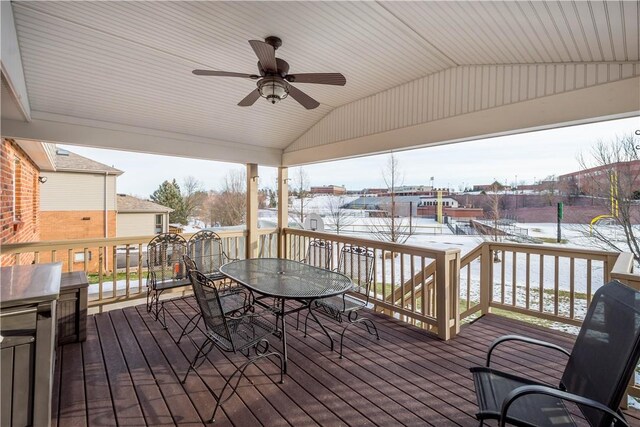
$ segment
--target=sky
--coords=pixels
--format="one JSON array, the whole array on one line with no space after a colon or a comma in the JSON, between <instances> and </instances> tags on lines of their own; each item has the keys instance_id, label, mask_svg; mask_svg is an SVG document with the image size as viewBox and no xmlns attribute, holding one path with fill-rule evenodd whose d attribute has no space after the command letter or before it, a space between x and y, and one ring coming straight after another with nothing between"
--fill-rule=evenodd
<instances>
[{"instance_id":1,"label":"sky","mask_svg":"<svg viewBox=\"0 0 640 427\"><path fill-rule=\"evenodd\" d=\"M632 134L640 130L640 117L624 119L555 129L398 152L396 154L404 179L404 185L430 185L433 176L435 186L457 189L479 184L487 184L496 181L511 183L517 179L518 183L531 183L551 175L559 175L579 170L578 155L583 154L588 159L589 151L598 140L610 141L617 136ZM117 181L117 192L147 198L165 180L176 179L180 185L186 176L192 176L201 181L205 189L219 190L226 174L233 169L244 170L244 165L211 161L64 145L58 145L68 150L124 171ZM389 154L371 156L304 166L311 186L334 184L346 186L350 191L384 186L383 170L388 160ZM276 188L277 168L259 167L260 187ZM289 177L295 176L296 168L290 168ZM640 136L636 137L640 145Z\"/></svg>"}]
</instances>

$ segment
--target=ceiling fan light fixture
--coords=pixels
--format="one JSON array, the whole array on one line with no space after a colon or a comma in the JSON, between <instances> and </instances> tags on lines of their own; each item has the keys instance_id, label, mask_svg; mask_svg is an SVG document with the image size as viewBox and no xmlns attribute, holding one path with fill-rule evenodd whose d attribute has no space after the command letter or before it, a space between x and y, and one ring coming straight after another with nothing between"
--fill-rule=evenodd
<instances>
[{"instance_id":1,"label":"ceiling fan light fixture","mask_svg":"<svg viewBox=\"0 0 640 427\"><path fill-rule=\"evenodd\" d=\"M275 77L266 77L261 80L258 84L258 88L261 96L271 103L274 104L287 97L289 93L289 88L287 83L283 79Z\"/></svg>"}]
</instances>

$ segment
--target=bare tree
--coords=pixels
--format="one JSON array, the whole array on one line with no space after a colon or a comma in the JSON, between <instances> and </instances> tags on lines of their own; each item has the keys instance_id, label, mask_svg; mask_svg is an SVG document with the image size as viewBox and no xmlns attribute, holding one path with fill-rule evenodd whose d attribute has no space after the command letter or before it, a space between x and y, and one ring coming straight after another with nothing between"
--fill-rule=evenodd
<instances>
[{"instance_id":1,"label":"bare tree","mask_svg":"<svg viewBox=\"0 0 640 427\"><path fill-rule=\"evenodd\" d=\"M544 192L545 198L549 206L553 206L556 201L556 196L558 195L559 191L558 178L554 175L550 175L542 180L541 185L542 191Z\"/></svg>"},{"instance_id":2,"label":"bare tree","mask_svg":"<svg viewBox=\"0 0 640 427\"><path fill-rule=\"evenodd\" d=\"M309 202L310 193L309 190L309 177L305 169L300 166L293 174L292 191L294 199L291 210L299 219L300 223L304 223L305 210Z\"/></svg>"},{"instance_id":3,"label":"bare tree","mask_svg":"<svg viewBox=\"0 0 640 427\"><path fill-rule=\"evenodd\" d=\"M490 191L487 195L489 204L489 217L493 224L492 229L491 240L497 242L501 240L501 234L499 226L500 226L502 201L503 196L499 191L504 187L496 181L492 185Z\"/></svg>"},{"instance_id":4,"label":"bare tree","mask_svg":"<svg viewBox=\"0 0 640 427\"><path fill-rule=\"evenodd\" d=\"M388 189L389 195L389 202L382 205L381 210L387 213L386 215L371 221L370 226L373 234L377 239L394 243L405 243L414 232L412 225L409 218L400 216L403 210L397 201L396 187L403 185L404 177L397 158L392 152L388 158L387 164L382 172L383 181Z\"/></svg>"},{"instance_id":5,"label":"bare tree","mask_svg":"<svg viewBox=\"0 0 640 427\"><path fill-rule=\"evenodd\" d=\"M330 197L327 205L329 224L335 228L337 234L346 227L353 224L355 222L355 218L351 215L345 207L346 201L344 195L339 197Z\"/></svg>"},{"instance_id":6,"label":"bare tree","mask_svg":"<svg viewBox=\"0 0 640 427\"><path fill-rule=\"evenodd\" d=\"M231 170L225 177L221 191L209 199L210 206L208 207L210 222L222 226L229 226L242 224L245 220L246 208L246 173L241 170Z\"/></svg>"},{"instance_id":7,"label":"bare tree","mask_svg":"<svg viewBox=\"0 0 640 427\"><path fill-rule=\"evenodd\" d=\"M594 243L600 247L621 252L627 250L632 253L636 261L640 263L640 202L639 198L640 182L639 142L635 140L634 135L626 135L607 142L601 140L596 143L587 159L582 155L578 157L581 168L589 171L585 173L585 178L579 185L579 191L592 197L603 206L603 212L609 212L612 220L615 224L615 230L589 226L589 233Z\"/></svg>"},{"instance_id":8,"label":"bare tree","mask_svg":"<svg viewBox=\"0 0 640 427\"><path fill-rule=\"evenodd\" d=\"M198 216L204 205L204 203L207 198L207 194L204 190L203 183L192 176L187 176L183 181L182 194L184 214L187 219Z\"/></svg>"}]
</instances>

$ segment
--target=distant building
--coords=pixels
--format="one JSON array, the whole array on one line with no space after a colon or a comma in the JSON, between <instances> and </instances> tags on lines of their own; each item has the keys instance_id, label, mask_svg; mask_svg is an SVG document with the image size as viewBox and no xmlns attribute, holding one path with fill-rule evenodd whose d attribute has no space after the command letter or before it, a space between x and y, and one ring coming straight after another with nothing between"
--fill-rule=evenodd
<instances>
[{"instance_id":1,"label":"distant building","mask_svg":"<svg viewBox=\"0 0 640 427\"><path fill-rule=\"evenodd\" d=\"M460 207L458 201L452 198L442 198L443 216L459 219L469 220L483 217L483 208ZM423 217L435 217L437 214L438 198L422 198L418 204L417 215Z\"/></svg>"},{"instance_id":2,"label":"distant building","mask_svg":"<svg viewBox=\"0 0 640 427\"><path fill-rule=\"evenodd\" d=\"M167 232L169 231L169 213L174 210L167 207L153 202L128 195L121 194L117 194L117 222L116 233L117 237L138 236L143 236Z\"/></svg>"},{"instance_id":3,"label":"distant building","mask_svg":"<svg viewBox=\"0 0 640 427\"><path fill-rule=\"evenodd\" d=\"M343 195L347 193L345 186L328 185L326 186L318 186L310 188L310 193L315 195L318 194L341 195Z\"/></svg>"},{"instance_id":4,"label":"distant building","mask_svg":"<svg viewBox=\"0 0 640 427\"><path fill-rule=\"evenodd\" d=\"M627 162L620 162L591 168L558 176L558 186L561 191L566 194L575 195L583 194L596 196L608 193L611 181L610 174L616 173L620 176L634 177L640 175L640 159Z\"/></svg>"}]
</instances>

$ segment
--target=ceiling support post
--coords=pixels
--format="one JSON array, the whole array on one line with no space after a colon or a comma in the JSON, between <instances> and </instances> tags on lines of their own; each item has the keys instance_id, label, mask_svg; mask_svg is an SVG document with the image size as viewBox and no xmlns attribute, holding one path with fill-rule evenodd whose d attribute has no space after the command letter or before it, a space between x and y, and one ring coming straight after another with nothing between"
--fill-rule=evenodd
<instances>
[{"instance_id":1,"label":"ceiling support post","mask_svg":"<svg viewBox=\"0 0 640 427\"><path fill-rule=\"evenodd\" d=\"M258 215L258 165L254 163L248 163L246 166L246 177L247 181L246 190L246 227L247 231L246 246L245 244L246 251L245 255L247 259L253 258L257 258L259 254Z\"/></svg>"},{"instance_id":2,"label":"ceiling support post","mask_svg":"<svg viewBox=\"0 0 640 427\"><path fill-rule=\"evenodd\" d=\"M286 249L286 238L284 234L284 230L288 225L288 167L279 167L278 170L278 245L278 258L287 258Z\"/></svg>"}]
</instances>

